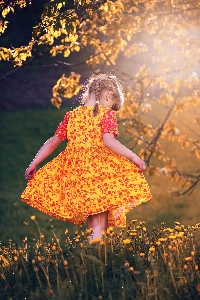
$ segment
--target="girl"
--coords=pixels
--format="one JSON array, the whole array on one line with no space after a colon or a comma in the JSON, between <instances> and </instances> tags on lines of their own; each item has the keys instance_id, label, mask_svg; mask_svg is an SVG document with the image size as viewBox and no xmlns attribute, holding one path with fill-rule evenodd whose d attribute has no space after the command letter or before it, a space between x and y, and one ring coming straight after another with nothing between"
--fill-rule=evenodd
<instances>
[{"instance_id":1,"label":"girl","mask_svg":"<svg viewBox=\"0 0 200 300\"><path fill-rule=\"evenodd\" d=\"M108 74L100 74L89 79L85 87L81 102L82 105L71 111L67 112L63 120L59 125L54 136L45 142L25 172L25 178L29 180L27 186L22 195L22 200L31 206L53 217L76 224L83 224L88 217L88 228L92 228L93 232L93 240L102 236L102 232L109 226L126 227L126 213L133 208L145 201L149 200L151 196L148 185L142 173L146 169L145 162L114 138L119 135L116 115L115 111L119 111L123 104L124 98L122 87L116 76ZM55 158L36 172L37 165L53 152L60 143L67 138L68 142L66 149Z\"/></svg>"}]
</instances>

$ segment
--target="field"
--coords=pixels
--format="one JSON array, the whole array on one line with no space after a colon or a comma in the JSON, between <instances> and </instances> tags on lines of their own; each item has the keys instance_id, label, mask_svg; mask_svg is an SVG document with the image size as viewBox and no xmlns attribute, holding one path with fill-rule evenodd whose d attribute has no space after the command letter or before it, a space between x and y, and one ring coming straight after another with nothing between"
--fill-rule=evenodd
<instances>
[{"instance_id":1,"label":"field","mask_svg":"<svg viewBox=\"0 0 200 300\"><path fill-rule=\"evenodd\" d=\"M35 215L41 228L48 223L49 217L31 208L20 200L20 195L26 185L26 181L24 178L24 172L38 150L47 139L53 135L58 124L62 119L65 113L71 107L64 107L60 110L54 109L30 109L20 110L13 112L1 112L1 122L2 126L1 135L1 158L0 214L0 224L1 228L0 237L2 244L6 244L10 238L15 242L19 243L24 236L33 237L32 230L23 223L30 219L30 215ZM199 220L198 202L199 198L199 187L191 196L187 195L181 198L172 198L168 192L172 187L170 180L166 176L154 177L146 177L150 186L153 197L150 201L141 205L130 212L127 217L128 221L136 218L141 221L145 220L147 226L151 228L154 226L158 227L162 221L166 222L168 226L173 226L176 220L186 225L195 225ZM179 146L175 142L170 150L171 154L178 158L182 166L190 168L197 162L188 158L186 150L181 150ZM67 227L71 233L75 231L76 227L58 220L52 220L58 236L62 235ZM126 140L126 135L123 131L123 127L120 123L120 136L119 140L123 142ZM49 159L56 155L66 147L64 142ZM47 227L47 229L51 227L52 221ZM131 147L131 142L127 145Z\"/></svg>"},{"instance_id":2,"label":"field","mask_svg":"<svg viewBox=\"0 0 200 300\"><path fill-rule=\"evenodd\" d=\"M174 198L167 192L174 186L166 176L153 177L146 176L153 196L152 200L139 206L130 212L127 217L127 226L125 230L109 228L104 234L102 239L89 244L90 231L86 230L86 224L81 228L58 220L52 219L42 213L31 208L20 200L20 195L26 185L24 177L24 172L38 150L46 140L54 134L55 129L69 107L65 107L60 110L53 109L29 109L13 112L1 112L1 161L0 224L1 228L0 237L1 242L0 251L0 299L5 300L16 300L23 299L46 300L50 299L91 300L103 299L116 300L143 300L200 299L199 250L199 231L200 225L198 208L199 186L192 195L187 195L181 198ZM195 167L195 159L188 160L187 150L182 150L175 142L171 147L166 143L170 155L176 157L180 165L185 169ZM120 122L120 139L122 143L128 138ZM52 158L65 148L67 144L63 143L48 160ZM192 133L184 128L186 135ZM130 142L127 147L133 147Z\"/></svg>"}]
</instances>

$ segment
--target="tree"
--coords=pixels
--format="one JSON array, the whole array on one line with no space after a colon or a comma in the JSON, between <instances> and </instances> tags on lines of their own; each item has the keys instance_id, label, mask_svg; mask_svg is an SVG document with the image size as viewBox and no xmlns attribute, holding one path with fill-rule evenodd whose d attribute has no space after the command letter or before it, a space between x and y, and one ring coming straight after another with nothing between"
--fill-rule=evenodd
<instances>
[{"instance_id":1,"label":"tree","mask_svg":"<svg viewBox=\"0 0 200 300\"><path fill-rule=\"evenodd\" d=\"M141 157L147 162L149 175L169 175L177 186L171 193L178 196L183 195L193 190L200 181L200 167L195 170L182 170L176 165L176 161L170 157L166 149L166 144L178 143L183 148L187 147L189 153L198 164L200 159L200 136L198 132L200 124L200 100L199 73L198 75L200 42L199 38L200 8L199 1L163 0L146 0L134 1L130 0L102 1L76 0L72 9L67 9L67 1L51 0L44 8L40 23L33 29L32 39L27 46L11 49L0 47L0 58L13 64L14 69L0 79L3 80L8 76L47 51L54 57L61 53L65 59L73 52L81 52L87 49L90 53L87 60L79 63L84 63L93 69L94 73L113 69L123 82L126 100L123 108L119 113L119 118L130 137L132 148L139 147ZM52 103L59 108L63 98L69 98L77 94L81 89L80 74L73 73L67 78L64 74L53 88ZM1 8L4 19L8 12L14 10L14 6L26 1L2 1ZM191 112L195 128L190 120L182 120L181 117L186 110ZM189 129L192 136L185 135L178 127L178 122ZM2 19L0 31L4 32L7 25ZM160 117L156 113L160 109L166 113ZM57 61L69 65L73 65L73 63ZM37 54L33 55L33 49L37 49Z\"/></svg>"}]
</instances>

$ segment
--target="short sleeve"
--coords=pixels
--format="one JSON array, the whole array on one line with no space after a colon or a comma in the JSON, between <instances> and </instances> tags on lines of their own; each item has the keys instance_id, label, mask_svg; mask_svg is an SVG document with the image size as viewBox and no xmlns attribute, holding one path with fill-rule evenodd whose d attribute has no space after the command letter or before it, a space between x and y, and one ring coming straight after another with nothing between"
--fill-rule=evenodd
<instances>
[{"instance_id":1,"label":"short sleeve","mask_svg":"<svg viewBox=\"0 0 200 300\"><path fill-rule=\"evenodd\" d=\"M113 133L115 137L119 135L117 120L116 113L111 109L112 110L107 110L109 111L105 113L101 122L101 132L102 134L109 133Z\"/></svg>"},{"instance_id":2,"label":"short sleeve","mask_svg":"<svg viewBox=\"0 0 200 300\"><path fill-rule=\"evenodd\" d=\"M63 121L59 124L55 132L55 135L62 140L68 139L67 138L67 126L70 115L70 112L67 112L64 117Z\"/></svg>"}]
</instances>

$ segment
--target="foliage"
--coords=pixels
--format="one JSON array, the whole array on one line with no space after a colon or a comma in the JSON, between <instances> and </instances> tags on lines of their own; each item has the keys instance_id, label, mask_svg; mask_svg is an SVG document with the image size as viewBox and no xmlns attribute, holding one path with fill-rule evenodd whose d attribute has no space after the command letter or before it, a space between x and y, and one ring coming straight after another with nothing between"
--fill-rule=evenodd
<instances>
[{"instance_id":1,"label":"foliage","mask_svg":"<svg viewBox=\"0 0 200 300\"><path fill-rule=\"evenodd\" d=\"M16 7L25 8L27 4L27 1L25 0L18 0L12 1L6 0L8 1L1 1L0 4L0 11L3 18L4 19L0 19L0 34L4 33L7 27L9 22L6 19L7 15L11 12L14 12L15 8ZM6 49L5 50L6 52ZM6 56L5 57L6 59Z\"/></svg>"},{"instance_id":2,"label":"foliage","mask_svg":"<svg viewBox=\"0 0 200 300\"><path fill-rule=\"evenodd\" d=\"M0 292L1 299L17 299L21 298L32 299L117 299L121 300L126 299L171 299L173 294L173 299L197 299L200 291L199 256L199 246L197 240L199 233L200 224L186 228L176 221L174 228L169 228L162 222L159 229L155 229L150 233L145 226L145 221L137 224L137 220L132 220L127 227L127 233L122 230L116 234L111 226L103 233L103 237L90 242L90 237L92 233L90 229L75 231L74 236L70 236L67 229L63 235L65 247L62 247L53 227L51 229L53 238L49 243L45 239L45 233L40 230L35 216L31 216L31 222L35 222L38 232L35 239L31 242L26 236L19 247L10 240L8 248L1 245L0 252L0 281L1 285Z\"/></svg>"},{"instance_id":3,"label":"foliage","mask_svg":"<svg viewBox=\"0 0 200 300\"><path fill-rule=\"evenodd\" d=\"M67 9L67 1L52 0L44 6L44 10L39 24L34 27L32 39L27 46L10 49L0 47L0 58L13 64L16 70L30 62L39 55L43 55L48 50L54 58L59 54L66 59L74 52L82 52L89 48L90 55L84 63L93 68L94 72L114 70L123 82L126 99L125 104L119 114L119 118L123 121L124 127L132 142L132 149L138 147L141 157L147 162L149 175L162 175L170 177L176 185L171 194L180 196L193 190L200 181L200 169L182 170L177 165L176 160L169 156L163 140L167 141L173 148L175 144L181 149L188 149L188 159L193 159L196 166L200 159L200 147L199 132L200 120L199 115L200 93L198 67L199 63L199 34L200 6L198 0L182 2L178 0L154 1L143 0L139 1L126 0L106 1L75 1L74 9ZM63 96L69 98L78 93L81 87L79 74L71 74L69 78L61 77L53 89L52 103L60 108ZM179 126L180 122L191 131L190 137L180 130ZM10 9L10 2L2 1L4 6L8 3L2 14L4 19ZM193 111L193 123L184 117L187 111ZM1 22L1 33L5 31L6 21ZM159 107L165 111L165 115L159 116ZM33 55L33 49L38 50L37 54ZM6 74L1 80L5 79L10 74ZM69 66L70 63L58 61ZM78 65L84 62L76 61Z\"/></svg>"}]
</instances>

